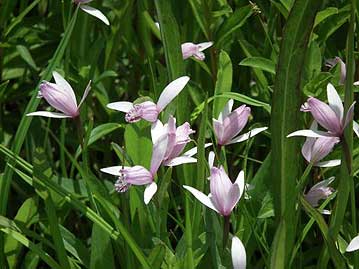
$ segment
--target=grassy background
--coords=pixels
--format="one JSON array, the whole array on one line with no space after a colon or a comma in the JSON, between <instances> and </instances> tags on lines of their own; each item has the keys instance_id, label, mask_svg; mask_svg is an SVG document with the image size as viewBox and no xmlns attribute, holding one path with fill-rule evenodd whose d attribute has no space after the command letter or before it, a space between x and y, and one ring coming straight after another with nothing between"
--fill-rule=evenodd
<instances>
[{"instance_id":1,"label":"grassy background","mask_svg":"<svg viewBox=\"0 0 359 269\"><path fill-rule=\"evenodd\" d=\"M241 169L245 170L246 182L254 185L250 200L241 200L231 217L231 233L240 237L246 247L248 268L326 268L359 265L355 254L344 254L346 245L357 232L357 220L355 195L359 165L357 141L352 143L352 168L350 172L343 167L327 169L313 168L308 178L308 187L322 179L336 176L334 186L339 192L325 202L333 212L331 217L322 215L295 197L295 183L306 168L299 151L304 139L285 139L289 132L309 126L310 118L299 112L299 106L309 95L326 100L325 89L328 82L335 84L347 107L358 88L351 86L356 73L357 42L354 38L357 15L355 1L266 0L248 1L239 0L133 1L97 0L88 4L101 10L110 20L110 27L78 9L70 0L0 0L0 223L0 268L212 268L231 267L229 246L222 248L222 218L200 204L182 188L183 184L194 186L207 193L209 188L207 178L209 174L203 143L214 141L211 119L216 118L228 98L235 98L235 107L245 103L253 108L249 127L271 126L269 130L244 143L228 146L225 150L229 175L233 180ZM107 103L122 100L132 101L144 95L156 100L166 84L181 75L191 76L191 82L162 115L164 121L174 112L179 124L188 120L196 131L194 139L199 148L197 165L189 164L171 169L161 168L157 178L160 188L153 201L146 207L142 200L143 188L135 187L125 194L116 193L113 188L114 178L99 172L100 168L124 163L149 166L152 148L149 123L125 124L123 114L105 108ZM46 102L37 99L38 85L43 80L50 80L53 69L60 72L72 85L79 100L89 80L93 81L91 92L80 112L87 145L81 151L74 121L25 117L27 112L48 108ZM194 59L182 60L180 44L186 42L200 43L213 40L214 46L205 51L206 60L201 62ZM345 86L339 83L340 68L327 69L325 62L339 55L348 65L347 82ZM339 145L330 157L339 158L343 154ZM348 132L345 137L350 142L352 134ZM160 22L161 32L153 23Z\"/></svg>"}]
</instances>

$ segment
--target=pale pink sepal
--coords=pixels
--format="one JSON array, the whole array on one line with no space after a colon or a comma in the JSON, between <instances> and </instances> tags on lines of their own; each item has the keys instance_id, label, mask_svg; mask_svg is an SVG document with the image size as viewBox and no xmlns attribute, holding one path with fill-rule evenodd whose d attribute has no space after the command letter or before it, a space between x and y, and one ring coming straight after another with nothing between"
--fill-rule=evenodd
<instances>
[{"instance_id":1,"label":"pale pink sepal","mask_svg":"<svg viewBox=\"0 0 359 269\"><path fill-rule=\"evenodd\" d=\"M299 130L289 134L288 136L287 134L287 138L297 136L311 137L315 138L324 137L331 137L331 135L326 132L320 131L316 131L308 129L304 129L306 130Z\"/></svg>"},{"instance_id":2,"label":"pale pink sepal","mask_svg":"<svg viewBox=\"0 0 359 269\"><path fill-rule=\"evenodd\" d=\"M53 70L52 74L56 84L58 85L58 87L64 90L70 98L72 100L74 108L75 107L77 107L77 103L75 94L71 86L58 72L54 71Z\"/></svg>"},{"instance_id":3,"label":"pale pink sepal","mask_svg":"<svg viewBox=\"0 0 359 269\"><path fill-rule=\"evenodd\" d=\"M110 25L110 23L106 16L99 10L90 6L81 4L80 7L83 11L97 18L107 25Z\"/></svg>"},{"instance_id":4,"label":"pale pink sepal","mask_svg":"<svg viewBox=\"0 0 359 269\"><path fill-rule=\"evenodd\" d=\"M359 136L359 124L355 121L353 121L353 129L355 133L357 136L358 138Z\"/></svg>"},{"instance_id":5,"label":"pale pink sepal","mask_svg":"<svg viewBox=\"0 0 359 269\"><path fill-rule=\"evenodd\" d=\"M71 116L66 115L62 113L53 112L45 111L38 111L34 112L26 114L26 116L41 116L53 118L71 118Z\"/></svg>"},{"instance_id":6,"label":"pale pink sepal","mask_svg":"<svg viewBox=\"0 0 359 269\"><path fill-rule=\"evenodd\" d=\"M344 114L344 109L342 101L339 95L334 87L331 83L328 83L327 88L327 96L329 105L334 111L337 115L339 119L342 119Z\"/></svg>"},{"instance_id":7,"label":"pale pink sepal","mask_svg":"<svg viewBox=\"0 0 359 269\"><path fill-rule=\"evenodd\" d=\"M242 142L248 140L248 139L253 137L258 134L268 129L268 127L263 127L259 128L255 128L248 132L233 139L229 142L228 141L227 145Z\"/></svg>"},{"instance_id":8,"label":"pale pink sepal","mask_svg":"<svg viewBox=\"0 0 359 269\"><path fill-rule=\"evenodd\" d=\"M150 171L152 174L152 175L156 174L157 171L159 167L162 162L166 152L168 140L168 138L165 134L158 139L157 143L153 145L153 148L151 162Z\"/></svg>"},{"instance_id":9,"label":"pale pink sepal","mask_svg":"<svg viewBox=\"0 0 359 269\"><path fill-rule=\"evenodd\" d=\"M120 170L125 167L122 167L124 166L110 166L112 167L101 168L100 171L105 173L117 176L120 176L121 174ZM130 168L128 167L126 167L126 168Z\"/></svg>"},{"instance_id":10,"label":"pale pink sepal","mask_svg":"<svg viewBox=\"0 0 359 269\"><path fill-rule=\"evenodd\" d=\"M164 165L167 166L171 167L183 164L194 163L198 162L197 161L197 159L192 157L184 156L180 156L169 160L170 161L165 162Z\"/></svg>"},{"instance_id":11,"label":"pale pink sepal","mask_svg":"<svg viewBox=\"0 0 359 269\"><path fill-rule=\"evenodd\" d=\"M115 102L107 104L106 106L111 109L127 113L128 112L132 109L133 109L133 103L125 101L118 101L120 102Z\"/></svg>"},{"instance_id":12,"label":"pale pink sepal","mask_svg":"<svg viewBox=\"0 0 359 269\"><path fill-rule=\"evenodd\" d=\"M79 109L85 100L89 93L91 89L91 83L92 81L90 80L87 85L86 87L83 95L78 106L78 110Z\"/></svg>"},{"instance_id":13,"label":"pale pink sepal","mask_svg":"<svg viewBox=\"0 0 359 269\"><path fill-rule=\"evenodd\" d=\"M333 159L335 160L324 161L316 163L316 165L314 166L326 168L328 167L332 167L339 166L341 164L341 160L339 159Z\"/></svg>"},{"instance_id":14,"label":"pale pink sepal","mask_svg":"<svg viewBox=\"0 0 359 269\"><path fill-rule=\"evenodd\" d=\"M245 269L246 267L246 252L245 248L243 244L239 238L235 236L233 236L232 240L231 251L231 255L232 259L233 269Z\"/></svg>"},{"instance_id":15,"label":"pale pink sepal","mask_svg":"<svg viewBox=\"0 0 359 269\"><path fill-rule=\"evenodd\" d=\"M158 188L156 183L154 182L150 183L150 184L146 186L144 193L144 203L147 205L151 200L154 195L157 191Z\"/></svg>"},{"instance_id":16,"label":"pale pink sepal","mask_svg":"<svg viewBox=\"0 0 359 269\"><path fill-rule=\"evenodd\" d=\"M183 187L187 190L192 193L193 196L197 199L203 204L213 210L219 213L219 212L214 205L211 200L210 197L201 192L194 188L193 187L184 185Z\"/></svg>"},{"instance_id":17,"label":"pale pink sepal","mask_svg":"<svg viewBox=\"0 0 359 269\"><path fill-rule=\"evenodd\" d=\"M157 107L160 113L161 112L182 90L183 90L190 79L188 76L183 76L181 77L180 77L168 84L162 92L159 98L157 103Z\"/></svg>"},{"instance_id":18,"label":"pale pink sepal","mask_svg":"<svg viewBox=\"0 0 359 269\"><path fill-rule=\"evenodd\" d=\"M355 237L350 241L350 242L346 249L346 252L350 252L355 251L359 249L359 235Z\"/></svg>"}]
</instances>

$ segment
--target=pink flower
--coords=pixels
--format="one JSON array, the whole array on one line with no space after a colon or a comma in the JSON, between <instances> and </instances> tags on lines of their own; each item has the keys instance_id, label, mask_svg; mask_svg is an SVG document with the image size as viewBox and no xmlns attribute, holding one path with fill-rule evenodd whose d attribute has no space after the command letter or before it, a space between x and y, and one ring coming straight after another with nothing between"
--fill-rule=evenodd
<instances>
[{"instance_id":1,"label":"pink flower","mask_svg":"<svg viewBox=\"0 0 359 269\"><path fill-rule=\"evenodd\" d=\"M313 97L308 98L307 102L301 106L301 111L306 112L311 112L312 115L316 122L328 131L328 132L315 131L311 130L301 130L291 133L287 137L297 136L316 137L336 137L341 138L343 134L345 128L349 122L353 120L354 106L355 102L350 106L344 118L344 108L341 100L339 95L331 83L327 84L327 93L328 101L329 105ZM358 125L354 121L353 128L357 135L359 132Z\"/></svg>"},{"instance_id":2,"label":"pink flower","mask_svg":"<svg viewBox=\"0 0 359 269\"><path fill-rule=\"evenodd\" d=\"M245 269L246 267L246 252L245 248L243 244L239 238L235 236L233 236L232 240L231 249L231 253L233 269Z\"/></svg>"},{"instance_id":3,"label":"pink flower","mask_svg":"<svg viewBox=\"0 0 359 269\"><path fill-rule=\"evenodd\" d=\"M168 139L167 136L163 136L158 139L156 144L154 144L152 154L150 170L148 170L141 166L126 167L118 166L114 166L100 169L102 172L117 176L118 178L115 184L115 189L120 192L126 191L130 185L147 185L144 194L144 200L145 204L148 204L157 190L157 185L154 179L160 165L163 159L166 152Z\"/></svg>"},{"instance_id":4,"label":"pink flower","mask_svg":"<svg viewBox=\"0 0 359 269\"><path fill-rule=\"evenodd\" d=\"M334 147L340 140L336 137L318 137L320 138L307 137L307 138L302 148L302 155L308 162L312 162L314 166L323 167L329 167L336 166L340 165L341 161L339 160L334 160L319 162L324 158L332 151ZM314 121L311 127L311 130L316 131L317 129L317 123Z\"/></svg>"},{"instance_id":5,"label":"pink flower","mask_svg":"<svg viewBox=\"0 0 359 269\"><path fill-rule=\"evenodd\" d=\"M165 107L182 91L188 82L190 78L186 76L183 76L173 81L167 85L161 94L157 103L157 104L150 101L142 102L144 103L134 104L130 102L123 101L111 103L107 105L108 108L120 111L126 113L125 120L130 123L136 122L142 119L153 123L157 121L159 113L164 110Z\"/></svg>"},{"instance_id":6,"label":"pink flower","mask_svg":"<svg viewBox=\"0 0 359 269\"><path fill-rule=\"evenodd\" d=\"M85 12L97 18L107 25L110 25L109 21L105 15L99 10L90 6L83 4L86 4L93 1L94 0L73 0L74 3L79 5L80 8Z\"/></svg>"},{"instance_id":7,"label":"pink flower","mask_svg":"<svg viewBox=\"0 0 359 269\"><path fill-rule=\"evenodd\" d=\"M57 72L53 72L55 83L51 83L46 81L43 81L40 86L38 97L41 98L43 97L51 106L58 110L62 112L62 113L43 111L32 112L27 114L27 116L40 116L56 118L74 118L78 116L80 107L84 101L88 94L91 87L90 86L91 80L88 84L85 90L82 98L79 105L77 105L76 97L74 92L70 84Z\"/></svg>"},{"instance_id":8,"label":"pink flower","mask_svg":"<svg viewBox=\"0 0 359 269\"><path fill-rule=\"evenodd\" d=\"M164 126L160 120L153 124L151 130L151 136L154 145L157 142L158 138L166 134L168 138L167 149L163 161L163 165L168 166L175 166L186 163L194 163L198 160L192 157L192 156L196 154L197 148L193 148L180 156L185 147L191 140L189 136L196 132L191 129L189 123L187 122L180 126L176 128L176 119L172 116L170 116L168 122ZM206 144L207 146L212 144Z\"/></svg>"},{"instance_id":9,"label":"pink flower","mask_svg":"<svg viewBox=\"0 0 359 269\"><path fill-rule=\"evenodd\" d=\"M241 142L246 140L267 129L267 127L260 128L256 128L245 134L238 136L236 136L240 133L247 123L251 110L250 108L245 105L241 106L232 112L233 103L233 99L230 99L227 103L223 110L220 114L218 119L213 119L213 124L215 136L216 136L218 145L226 145Z\"/></svg>"},{"instance_id":10,"label":"pink flower","mask_svg":"<svg viewBox=\"0 0 359 269\"><path fill-rule=\"evenodd\" d=\"M327 199L334 191L334 189L328 186L334 181L334 177L333 177L326 180L321 181L314 185L304 196L304 198L312 205L310 206L316 207L319 205L319 201L325 199Z\"/></svg>"},{"instance_id":11,"label":"pink flower","mask_svg":"<svg viewBox=\"0 0 359 269\"><path fill-rule=\"evenodd\" d=\"M183 57L183 59L186 59L192 57L192 56L198 60L203 61L205 58L205 54L202 52L206 49L212 46L213 44L213 42L207 42L196 44L189 42L181 44L181 48Z\"/></svg>"},{"instance_id":12,"label":"pink flower","mask_svg":"<svg viewBox=\"0 0 359 269\"><path fill-rule=\"evenodd\" d=\"M244 191L244 172L242 171L239 173L235 183L232 183L225 171L222 165L220 168L212 167L210 171L211 172L210 179L210 193L208 196L204 194L196 189L192 187L184 185L183 187L187 190L191 192L200 202L223 216L229 216L234 208L238 202Z\"/></svg>"}]
</instances>

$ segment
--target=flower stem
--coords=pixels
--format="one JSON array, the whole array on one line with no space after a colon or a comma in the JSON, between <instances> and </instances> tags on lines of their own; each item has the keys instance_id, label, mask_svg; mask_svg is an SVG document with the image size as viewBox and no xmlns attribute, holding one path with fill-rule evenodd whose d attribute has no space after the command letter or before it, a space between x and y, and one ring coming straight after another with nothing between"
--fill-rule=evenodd
<instances>
[{"instance_id":1,"label":"flower stem","mask_svg":"<svg viewBox=\"0 0 359 269\"><path fill-rule=\"evenodd\" d=\"M230 216L224 216L223 234L223 248L224 250L226 246L228 241L230 226Z\"/></svg>"},{"instance_id":2,"label":"flower stem","mask_svg":"<svg viewBox=\"0 0 359 269\"><path fill-rule=\"evenodd\" d=\"M313 164L311 161L308 165L300 178L298 183L296 189L297 194L301 192L307 183L307 179L310 172L313 166Z\"/></svg>"}]
</instances>

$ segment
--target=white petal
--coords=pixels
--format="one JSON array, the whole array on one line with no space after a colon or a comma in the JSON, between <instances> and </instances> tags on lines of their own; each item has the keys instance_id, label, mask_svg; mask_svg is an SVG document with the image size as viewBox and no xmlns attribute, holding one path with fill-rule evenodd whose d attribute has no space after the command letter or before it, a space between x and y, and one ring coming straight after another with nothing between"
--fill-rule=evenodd
<instances>
[{"instance_id":1,"label":"white petal","mask_svg":"<svg viewBox=\"0 0 359 269\"><path fill-rule=\"evenodd\" d=\"M97 18L103 22L107 25L110 25L109 21L105 15L99 10L90 6L84 5L80 5L80 8L85 12Z\"/></svg>"},{"instance_id":2,"label":"white petal","mask_svg":"<svg viewBox=\"0 0 359 269\"><path fill-rule=\"evenodd\" d=\"M359 86L359 81L357 81L352 84L355 86Z\"/></svg>"},{"instance_id":3,"label":"white petal","mask_svg":"<svg viewBox=\"0 0 359 269\"><path fill-rule=\"evenodd\" d=\"M183 76L179 78L178 78L167 85L163 91L162 92L157 103L157 108L158 106L159 111L161 111L179 94L184 88L190 79L188 76Z\"/></svg>"},{"instance_id":4,"label":"white petal","mask_svg":"<svg viewBox=\"0 0 359 269\"><path fill-rule=\"evenodd\" d=\"M225 118L231 113L233 106L234 100L232 99L230 99L226 104L222 111L223 112L220 112L218 120L219 121L223 123L224 119Z\"/></svg>"},{"instance_id":5,"label":"white petal","mask_svg":"<svg viewBox=\"0 0 359 269\"><path fill-rule=\"evenodd\" d=\"M244 171L240 171L235 182L239 187L240 193L239 197L241 197L244 191L245 183L244 175Z\"/></svg>"},{"instance_id":6,"label":"white petal","mask_svg":"<svg viewBox=\"0 0 359 269\"><path fill-rule=\"evenodd\" d=\"M351 252L359 249L359 235L355 237L354 237L349 244L346 249L346 252Z\"/></svg>"},{"instance_id":7,"label":"white petal","mask_svg":"<svg viewBox=\"0 0 359 269\"><path fill-rule=\"evenodd\" d=\"M203 51L208 48L212 46L213 44L213 42L205 42L197 44L198 48L199 46L199 51Z\"/></svg>"},{"instance_id":8,"label":"white petal","mask_svg":"<svg viewBox=\"0 0 359 269\"><path fill-rule=\"evenodd\" d=\"M267 130L269 128L267 127L262 127L260 128L255 128L252 130L242 135L238 136L230 141L227 145L235 143L242 142L252 137L253 137L263 131Z\"/></svg>"},{"instance_id":9,"label":"white petal","mask_svg":"<svg viewBox=\"0 0 359 269\"><path fill-rule=\"evenodd\" d=\"M121 175L120 170L124 168L123 166L113 166L111 167L101 168L100 171L105 173L117 176L120 176Z\"/></svg>"},{"instance_id":10,"label":"white petal","mask_svg":"<svg viewBox=\"0 0 359 269\"><path fill-rule=\"evenodd\" d=\"M53 118L71 118L71 116L66 115L62 113L53 112L43 111L38 111L34 112L26 114L26 116L41 116Z\"/></svg>"},{"instance_id":11,"label":"white petal","mask_svg":"<svg viewBox=\"0 0 359 269\"><path fill-rule=\"evenodd\" d=\"M343 118L344 113L344 109L341 98L340 97L333 85L330 83L328 83L327 88L327 94L329 106L334 110L338 117L342 120Z\"/></svg>"},{"instance_id":12,"label":"white petal","mask_svg":"<svg viewBox=\"0 0 359 269\"><path fill-rule=\"evenodd\" d=\"M238 237L234 236L232 239L231 253L233 266L234 269L245 269L246 267L246 253L244 245Z\"/></svg>"},{"instance_id":13,"label":"white petal","mask_svg":"<svg viewBox=\"0 0 359 269\"><path fill-rule=\"evenodd\" d=\"M76 105L77 107L77 102L75 94L71 86L58 72L54 71L53 72L53 77L55 81L55 82L59 87L60 88L66 91L67 93L71 98Z\"/></svg>"},{"instance_id":14,"label":"white petal","mask_svg":"<svg viewBox=\"0 0 359 269\"><path fill-rule=\"evenodd\" d=\"M119 102L115 102L107 104L107 106L108 108L116 110L127 113L128 112L133 108L133 103L125 101L121 101Z\"/></svg>"},{"instance_id":15,"label":"white petal","mask_svg":"<svg viewBox=\"0 0 359 269\"><path fill-rule=\"evenodd\" d=\"M190 157L196 154L197 154L197 147L193 147L193 148L185 152L183 155ZM212 145L212 143L206 143L204 147L207 148L207 147Z\"/></svg>"},{"instance_id":16,"label":"white petal","mask_svg":"<svg viewBox=\"0 0 359 269\"><path fill-rule=\"evenodd\" d=\"M176 166L181 164L192 163L196 163L197 161L197 159L192 157L184 156L178 156L180 157L176 157L170 160L165 163L165 166L169 166L171 167Z\"/></svg>"},{"instance_id":17,"label":"white petal","mask_svg":"<svg viewBox=\"0 0 359 269\"><path fill-rule=\"evenodd\" d=\"M334 160L324 161L316 163L315 166L320 167L330 167L339 166L341 164L341 160L340 159L336 159Z\"/></svg>"},{"instance_id":18,"label":"white petal","mask_svg":"<svg viewBox=\"0 0 359 269\"><path fill-rule=\"evenodd\" d=\"M321 214L326 215L331 215L331 211L329 210L323 209L321 212Z\"/></svg>"},{"instance_id":19,"label":"white petal","mask_svg":"<svg viewBox=\"0 0 359 269\"><path fill-rule=\"evenodd\" d=\"M215 157L215 153L212 151L210 151L208 156L208 160L209 168L211 169L213 166Z\"/></svg>"},{"instance_id":20,"label":"white petal","mask_svg":"<svg viewBox=\"0 0 359 269\"><path fill-rule=\"evenodd\" d=\"M192 195L194 195L196 199L198 199L201 203L210 208L218 213L218 211L215 207L210 199L210 197L205 195L205 194L192 187L184 185L183 186L184 188L192 193Z\"/></svg>"},{"instance_id":21,"label":"white petal","mask_svg":"<svg viewBox=\"0 0 359 269\"><path fill-rule=\"evenodd\" d=\"M157 22L154 23L156 27L160 30L160 24Z\"/></svg>"},{"instance_id":22,"label":"white petal","mask_svg":"<svg viewBox=\"0 0 359 269\"><path fill-rule=\"evenodd\" d=\"M154 195L157 191L157 184L154 182L152 182L152 183L146 186L144 193L144 203L147 205L150 201Z\"/></svg>"},{"instance_id":23,"label":"white petal","mask_svg":"<svg viewBox=\"0 0 359 269\"><path fill-rule=\"evenodd\" d=\"M325 180L323 180L315 184L311 189L311 190L316 189L322 188L324 187L328 187L335 179L335 177L331 177Z\"/></svg>"},{"instance_id":24,"label":"white petal","mask_svg":"<svg viewBox=\"0 0 359 269\"><path fill-rule=\"evenodd\" d=\"M157 120L156 122L151 125L151 133L152 143L155 144L156 144L159 138L166 133L167 130L164 126L160 120Z\"/></svg>"},{"instance_id":25,"label":"white petal","mask_svg":"<svg viewBox=\"0 0 359 269\"><path fill-rule=\"evenodd\" d=\"M85 89L84 93L79 104L78 108L80 108L80 107L88 95L88 94L91 89L91 80L90 80L87 85Z\"/></svg>"},{"instance_id":26,"label":"white petal","mask_svg":"<svg viewBox=\"0 0 359 269\"><path fill-rule=\"evenodd\" d=\"M357 136L358 138L359 136L359 124L355 121L353 121L353 129L355 133Z\"/></svg>"},{"instance_id":27,"label":"white petal","mask_svg":"<svg viewBox=\"0 0 359 269\"><path fill-rule=\"evenodd\" d=\"M331 137L331 135L326 132L320 131L316 131L307 129L305 130L299 130L292 133L288 135L287 134L287 138L296 136L313 137Z\"/></svg>"}]
</instances>

